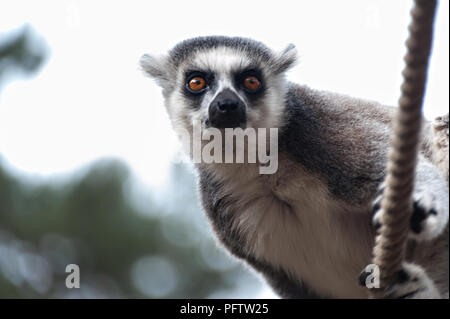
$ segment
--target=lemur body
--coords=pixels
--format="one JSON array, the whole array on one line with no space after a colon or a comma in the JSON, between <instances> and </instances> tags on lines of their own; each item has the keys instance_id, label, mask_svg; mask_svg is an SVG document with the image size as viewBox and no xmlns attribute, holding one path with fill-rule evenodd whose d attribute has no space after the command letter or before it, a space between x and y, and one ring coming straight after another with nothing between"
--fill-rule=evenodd
<instances>
[{"instance_id":1,"label":"lemur body","mask_svg":"<svg viewBox=\"0 0 450 319\"><path fill-rule=\"evenodd\" d=\"M212 127L222 129L228 127L279 128L278 170L274 174L260 175L257 163L227 164L223 163L197 164L200 194L203 206L219 239L233 254L245 260L264 275L273 288L283 297L363 298L367 296L367 288L359 286L357 278L361 270L370 263L372 246L376 232L372 224L372 206L384 177L394 108L333 93L318 91L286 81L284 74L295 61L295 51L292 45L278 55L259 42L243 38L205 37L185 41L176 46L167 57L153 58L145 55L141 62L144 70L162 85L169 114L175 131L184 130L192 131L192 123L198 120L206 131ZM416 242L413 265L404 264L408 279L398 283L391 291L392 297L448 297L448 184L433 164L432 131L428 122L424 121L422 144L417 173L417 186L413 196L420 214L416 216L410 238ZM250 79L255 83L255 78L259 86L255 91L244 87ZM198 93L190 87L192 83L205 84ZM381 212L377 211L374 218L376 222Z\"/></svg>"}]
</instances>

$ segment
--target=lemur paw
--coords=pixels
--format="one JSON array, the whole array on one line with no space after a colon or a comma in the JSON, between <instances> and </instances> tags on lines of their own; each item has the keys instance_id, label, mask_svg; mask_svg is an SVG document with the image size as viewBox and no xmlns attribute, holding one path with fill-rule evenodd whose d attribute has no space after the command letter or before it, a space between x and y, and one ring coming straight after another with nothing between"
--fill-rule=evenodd
<instances>
[{"instance_id":1,"label":"lemur paw","mask_svg":"<svg viewBox=\"0 0 450 319\"><path fill-rule=\"evenodd\" d=\"M397 274L397 279L392 285L387 288L386 292L387 298L404 299L438 299L442 297L433 282L424 271L423 268L417 265L407 263L403 263L403 267Z\"/></svg>"},{"instance_id":2,"label":"lemur paw","mask_svg":"<svg viewBox=\"0 0 450 319\"><path fill-rule=\"evenodd\" d=\"M413 210L410 221L410 229L409 238L419 241L431 240L439 236L444 229L447 221L445 207L441 207L439 202L435 196L429 192L425 191L413 193ZM381 218L383 211L381 208L382 195L383 187L380 190L381 195L378 196L373 205L373 225L377 230L382 227Z\"/></svg>"}]
</instances>

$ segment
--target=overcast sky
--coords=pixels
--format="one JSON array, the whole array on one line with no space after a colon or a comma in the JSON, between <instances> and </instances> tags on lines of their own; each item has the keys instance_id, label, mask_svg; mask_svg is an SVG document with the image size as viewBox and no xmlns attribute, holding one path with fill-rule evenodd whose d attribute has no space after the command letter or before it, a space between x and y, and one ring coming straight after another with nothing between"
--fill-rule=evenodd
<instances>
[{"instance_id":1,"label":"overcast sky","mask_svg":"<svg viewBox=\"0 0 450 319\"><path fill-rule=\"evenodd\" d=\"M313 1L194 1L35 1L1 0L0 5L0 32L16 28L26 22L30 23L48 43L52 54L39 76L30 79L14 82L4 88L0 98L0 154L14 167L20 171L42 174L66 172L101 156L116 156L126 160L141 179L151 186L159 186L164 183L168 166L177 147L164 107L160 90L152 81L141 74L138 68L138 60L143 53L162 54L179 41L192 36L218 34L251 37L264 42L275 49L281 49L289 43L297 45L301 62L289 73L289 78L315 88L334 91L395 105L398 100L405 40L411 1L372 0L334 1L317 0ZM449 82L448 1L442 1L438 12L434 47L424 113L430 118L448 112L449 100Z\"/></svg>"}]
</instances>

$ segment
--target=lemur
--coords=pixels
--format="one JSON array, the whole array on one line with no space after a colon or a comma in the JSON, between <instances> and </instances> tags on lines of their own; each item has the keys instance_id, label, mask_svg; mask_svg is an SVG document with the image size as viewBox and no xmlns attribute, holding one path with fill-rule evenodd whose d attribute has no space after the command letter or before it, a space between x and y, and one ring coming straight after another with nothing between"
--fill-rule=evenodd
<instances>
[{"instance_id":1,"label":"lemur","mask_svg":"<svg viewBox=\"0 0 450 319\"><path fill-rule=\"evenodd\" d=\"M232 254L245 261L263 275L274 291L284 298L366 298L368 289L360 285L358 278L361 271L371 261L371 253L382 210L378 204L386 171L387 153L390 146L391 123L396 109L375 102L313 89L286 80L286 72L297 62L296 46L290 45L278 52L255 40L240 37L209 36L193 38L180 42L165 55L153 56L145 54L140 61L141 69L161 87L174 132L191 131L197 122L204 130L234 128L278 128L278 168L274 174L260 174L257 163L195 163L200 198L204 209L219 240ZM409 240L415 244L414 254L404 263L397 280L386 293L393 298L448 298L448 238L449 192L447 178L433 162L433 126L424 119L413 197L414 203Z\"/></svg>"}]
</instances>

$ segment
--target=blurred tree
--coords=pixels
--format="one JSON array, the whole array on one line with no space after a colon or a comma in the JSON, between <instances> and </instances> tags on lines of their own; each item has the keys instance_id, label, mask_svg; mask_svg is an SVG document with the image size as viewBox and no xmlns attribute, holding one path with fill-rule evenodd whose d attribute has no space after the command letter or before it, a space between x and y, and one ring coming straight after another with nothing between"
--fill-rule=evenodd
<instances>
[{"instance_id":1,"label":"blurred tree","mask_svg":"<svg viewBox=\"0 0 450 319\"><path fill-rule=\"evenodd\" d=\"M0 84L9 76L18 74L29 75L38 71L48 54L48 50L45 43L29 25L25 25L18 29L5 33L0 33Z\"/></svg>"},{"instance_id":2,"label":"blurred tree","mask_svg":"<svg viewBox=\"0 0 450 319\"><path fill-rule=\"evenodd\" d=\"M199 232L205 225L199 227L197 218L185 214L191 214L195 196L191 177L184 188L182 180L190 175L185 167L175 167L177 178L176 188L184 190L188 196L178 196L177 202L171 207L178 207L178 211L163 212L155 205L149 205L146 211L139 211L128 198L130 175L125 165L116 160L102 160L95 163L85 173L79 172L65 181L31 184L18 180L0 169L0 297L155 297L178 298L203 298L214 295L218 290L233 291L238 283L247 285L254 291L259 288L256 278L250 277L240 264L230 260L216 247L213 239L204 232ZM64 284L66 276L65 266L72 263L79 265L82 273L81 289L66 289Z\"/></svg>"}]
</instances>

